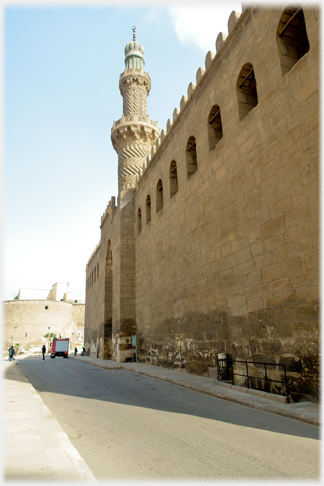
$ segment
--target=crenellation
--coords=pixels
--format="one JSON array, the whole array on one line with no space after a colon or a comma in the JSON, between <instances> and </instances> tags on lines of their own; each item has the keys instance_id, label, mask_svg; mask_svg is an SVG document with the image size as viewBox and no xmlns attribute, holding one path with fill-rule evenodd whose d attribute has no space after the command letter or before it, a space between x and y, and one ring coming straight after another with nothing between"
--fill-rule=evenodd
<instances>
[{"instance_id":1,"label":"crenellation","mask_svg":"<svg viewBox=\"0 0 324 486\"><path fill-rule=\"evenodd\" d=\"M187 96L183 95L180 102L180 110L181 112L184 108L188 100Z\"/></svg>"},{"instance_id":2,"label":"crenellation","mask_svg":"<svg viewBox=\"0 0 324 486\"><path fill-rule=\"evenodd\" d=\"M241 15L241 13L234 11L232 11L229 17L228 22L228 34L230 35L234 30Z\"/></svg>"},{"instance_id":3,"label":"crenellation","mask_svg":"<svg viewBox=\"0 0 324 486\"><path fill-rule=\"evenodd\" d=\"M190 99L196 88L196 84L192 82L188 85L188 91L187 89L188 95L188 99Z\"/></svg>"},{"instance_id":4,"label":"crenellation","mask_svg":"<svg viewBox=\"0 0 324 486\"><path fill-rule=\"evenodd\" d=\"M211 66L214 59L216 55L214 52L210 51L207 52L205 59L205 63L206 71L208 71Z\"/></svg>"},{"instance_id":5,"label":"crenellation","mask_svg":"<svg viewBox=\"0 0 324 486\"><path fill-rule=\"evenodd\" d=\"M196 85L198 86L200 82L206 71L204 68L200 67L199 67L196 74Z\"/></svg>"},{"instance_id":6,"label":"crenellation","mask_svg":"<svg viewBox=\"0 0 324 486\"><path fill-rule=\"evenodd\" d=\"M173 112L173 124L176 121L180 113L180 112L179 108L175 108Z\"/></svg>"},{"instance_id":7,"label":"crenellation","mask_svg":"<svg viewBox=\"0 0 324 486\"><path fill-rule=\"evenodd\" d=\"M217 55L220 54L221 51L223 47L228 36L226 33L220 32L217 37L216 42L216 49Z\"/></svg>"}]
</instances>

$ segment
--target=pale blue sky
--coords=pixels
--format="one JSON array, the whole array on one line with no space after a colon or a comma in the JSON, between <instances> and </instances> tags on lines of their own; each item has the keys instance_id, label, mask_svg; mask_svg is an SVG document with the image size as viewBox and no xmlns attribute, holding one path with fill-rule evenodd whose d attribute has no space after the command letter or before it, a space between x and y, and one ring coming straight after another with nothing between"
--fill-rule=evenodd
<instances>
[{"instance_id":1,"label":"pale blue sky","mask_svg":"<svg viewBox=\"0 0 324 486\"><path fill-rule=\"evenodd\" d=\"M114 120L118 120L122 113L122 99L118 87L119 75L124 69L124 47L132 38L132 26L136 25L137 39L144 46L146 66L152 81L152 88L148 100L148 114L163 129L184 95L191 81L195 82L197 69L205 66L205 57L209 49L215 52L215 42L219 31L227 32L227 20L232 10L241 10L240 2L210 2L199 2L199 10L194 11L180 3L172 3L173 11L168 4L149 6L101 4L97 7L77 6L51 6L41 5L16 7L9 4L3 9L4 39L4 180L3 237L4 251L3 300L12 299L21 288L50 288L54 282L71 282L70 289L75 292L84 292L86 262L100 238L100 218L112 196L117 196L117 155L111 145L110 130ZM202 11L204 20L200 22L199 15Z\"/></svg>"}]
</instances>

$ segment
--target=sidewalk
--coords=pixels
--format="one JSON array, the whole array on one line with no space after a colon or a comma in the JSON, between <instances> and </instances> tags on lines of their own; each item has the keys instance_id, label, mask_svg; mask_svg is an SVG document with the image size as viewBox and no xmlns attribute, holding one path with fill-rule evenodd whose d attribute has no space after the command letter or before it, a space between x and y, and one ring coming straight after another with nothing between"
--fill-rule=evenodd
<instances>
[{"instance_id":1,"label":"sidewalk","mask_svg":"<svg viewBox=\"0 0 324 486\"><path fill-rule=\"evenodd\" d=\"M71 358L79 360L85 363L89 363L107 369L123 369L134 372L139 373L202 393L222 399L227 400L256 409L298 420L317 426L321 425L320 418L320 405L312 402L286 403L284 397L246 388L218 382L214 379L165 368L143 363L117 363L113 361L100 359L90 356L70 355Z\"/></svg>"},{"instance_id":2,"label":"sidewalk","mask_svg":"<svg viewBox=\"0 0 324 486\"><path fill-rule=\"evenodd\" d=\"M16 363L22 358L18 357L15 361L4 360L3 365L3 410L4 414L3 427L3 471L5 480L17 480L30 481L39 479L60 481L71 480L82 482L96 481L90 470L70 441L68 437L36 391L23 374Z\"/></svg>"}]
</instances>

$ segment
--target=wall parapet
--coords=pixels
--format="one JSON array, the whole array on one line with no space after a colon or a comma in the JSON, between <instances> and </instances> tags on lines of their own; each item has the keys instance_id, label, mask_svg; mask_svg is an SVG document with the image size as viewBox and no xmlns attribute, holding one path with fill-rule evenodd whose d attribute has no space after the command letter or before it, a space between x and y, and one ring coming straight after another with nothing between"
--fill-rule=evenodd
<instances>
[{"instance_id":1,"label":"wall parapet","mask_svg":"<svg viewBox=\"0 0 324 486\"><path fill-rule=\"evenodd\" d=\"M91 255L88 260L87 264L88 266L90 262L93 257L97 251L100 247L101 243L101 240L100 240L91 254Z\"/></svg>"},{"instance_id":2,"label":"wall parapet","mask_svg":"<svg viewBox=\"0 0 324 486\"><path fill-rule=\"evenodd\" d=\"M115 196L112 196L106 208L106 209L101 217L101 222L100 229L107 216L109 216L110 220L112 220L114 216L115 212L117 208L116 204L116 200Z\"/></svg>"}]
</instances>

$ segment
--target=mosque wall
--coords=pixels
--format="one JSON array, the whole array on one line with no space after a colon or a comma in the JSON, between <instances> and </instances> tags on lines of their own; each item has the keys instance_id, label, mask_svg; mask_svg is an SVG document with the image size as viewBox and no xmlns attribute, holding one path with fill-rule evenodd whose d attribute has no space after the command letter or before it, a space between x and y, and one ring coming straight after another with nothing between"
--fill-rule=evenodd
<instances>
[{"instance_id":1,"label":"mosque wall","mask_svg":"<svg viewBox=\"0 0 324 486\"><path fill-rule=\"evenodd\" d=\"M221 32L216 39L216 53L207 52L205 66L197 70L196 83L191 83L156 144L152 135L153 148L137 177L136 188L120 188L117 206L112 198L101 220L101 241L88 261L87 278L85 341L92 354L118 361L131 360L129 339L136 330L138 342L138 360L215 377L217 354L225 352L232 358L285 364L294 398L318 399L319 336L318 323L318 212L319 108L318 91L319 56L318 9L305 5L303 9L304 18L295 8L244 8L242 14L232 12L228 22L228 36ZM294 28L288 27L291 17L300 33L297 40ZM123 117L113 128L114 138L119 123L124 124ZM280 373L272 371L272 378L280 378Z\"/></svg>"},{"instance_id":2,"label":"mosque wall","mask_svg":"<svg viewBox=\"0 0 324 486\"><path fill-rule=\"evenodd\" d=\"M220 48L215 57L211 52L206 55L206 72L197 71L197 86L189 85L188 96L183 98L161 139L136 187L135 197L136 273L136 319L139 344L139 360L165 366L184 368L188 371L212 376L218 353L226 352L235 359L286 363L290 386L297 396L318 396L318 202L318 104L318 69L319 63L318 10L305 6L304 13L310 50L288 72L282 73L290 61L281 57L283 46L278 42L277 29L284 9L268 8L245 10L237 21L224 44L222 34L216 39ZM244 112L249 96L255 99L255 89L242 93L238 87L248 72L241 73L241 68L247 64L254 69L258 104ZM222 135L215 147L208 128L209 116L214 105L220 108ZM197 163L196 170L188 180L188 140L195 136ZM174 191L174 179L170 174L170 163L176 161L178 190L171 198L169 193ZM151 220L146 224L146 202L148 194L151 199ZM163 206L161 210L161 184L157 181L163 181Z\"/></svg>"}]
</instances>

